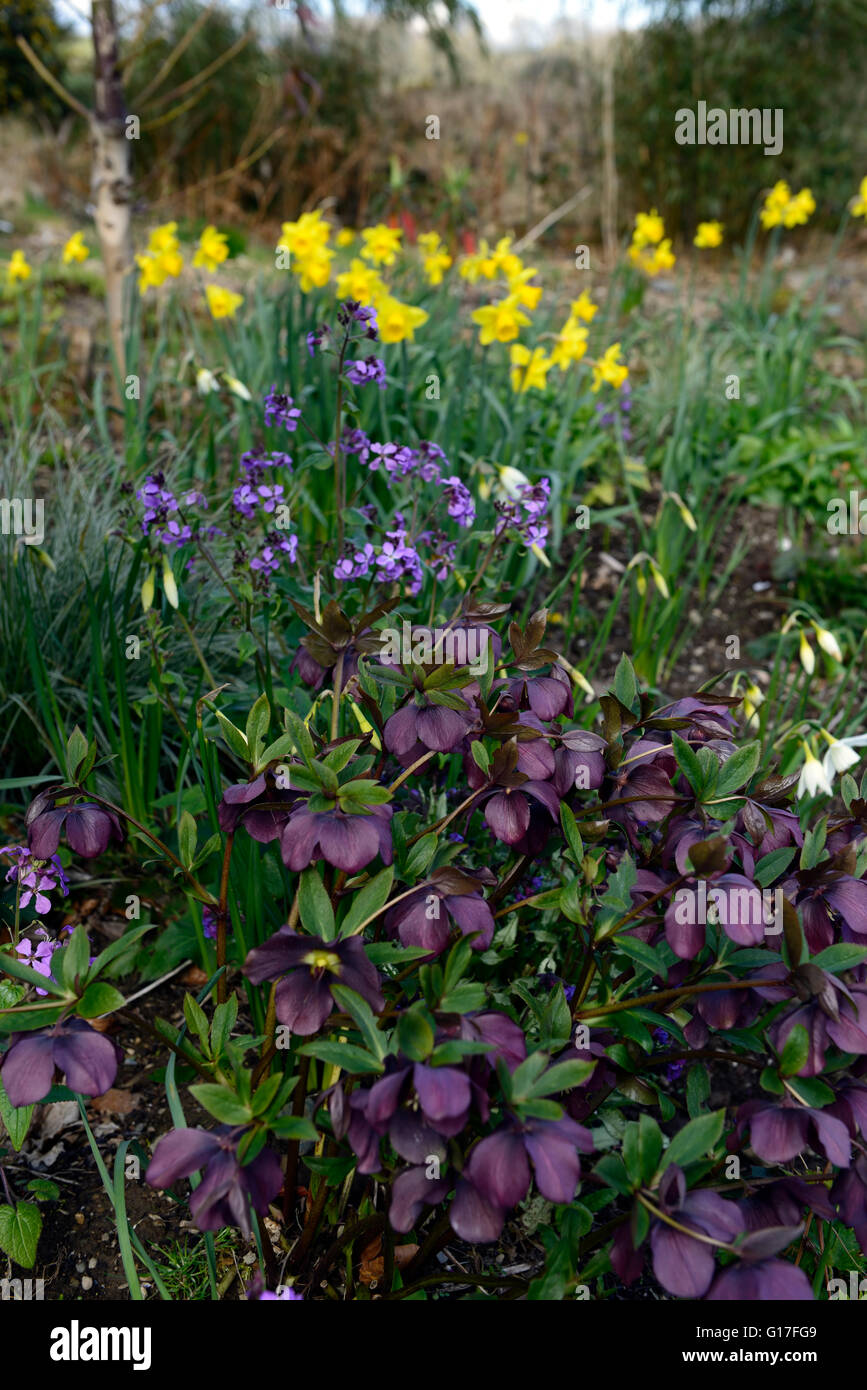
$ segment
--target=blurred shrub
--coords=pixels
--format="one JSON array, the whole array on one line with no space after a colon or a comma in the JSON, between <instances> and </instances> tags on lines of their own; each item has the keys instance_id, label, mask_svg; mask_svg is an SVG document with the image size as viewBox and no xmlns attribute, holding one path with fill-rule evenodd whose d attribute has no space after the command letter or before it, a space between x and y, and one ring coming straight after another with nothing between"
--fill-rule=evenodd
<instances>
[{"instance_id":1,"label":"blurred shrub","mask_svg":"<svg viewBox=\"0 0 867 1390\"><path fill-rule=\"evenodd\" d=\"M810 185L819 204L818 216L833 224L855 190L867 163L867 87L867 5L864 0L651 0L651 20L642 31L621 36L616 73L616 134L618 173L634 208L656 204L674 234L689 235L698 219L721 217L730 231L741 231L749 219L757 192L783 177L795 187ZM699 100L718 108L783 108L785 145L779 157L765 157L761 146L678 145L675 141L675 112L681 107L696 110Z\"/></svg>"},{"instance_id":2,"label":"blurred shrub","mask_svg":"<svg viewBox=\"0 0 867 1390\"><path fill-rule=\"evenodd\" d=\"M53 92L37 74L17 43L18 36L24 38L47 66L60 76L63 69L60 45L66 31L56 18L51 0L11 0L0 5L0 114L29 108L38 110L55 119L64 108Z\"/></svg>"}]
</instances>

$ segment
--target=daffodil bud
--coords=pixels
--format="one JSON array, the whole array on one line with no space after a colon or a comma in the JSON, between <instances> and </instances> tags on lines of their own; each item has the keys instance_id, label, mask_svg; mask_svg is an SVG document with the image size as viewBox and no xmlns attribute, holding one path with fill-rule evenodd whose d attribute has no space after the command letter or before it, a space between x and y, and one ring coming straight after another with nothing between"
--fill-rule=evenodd
<instances>
[{"instance_id":1,"label":"daffodil bud","mask_svg":"<svg viewBox=\"0 0 867 1390\"><path fill-rule=\"evenodd\" d=\"M173 572L167 555L163 555L162 575L164 592L169 603L174 609L178 608L179 601L178 592Z\"/></svg>"},{"instance_id":2,"label":"daffodil bud","mask_svg":"<svg viewBox=\"0 0 867 1390\"><path fill-rule=\"evenodd\" d=\"M832 632L816 623L814 621L812 625L816 634L817 641L821 649L838 662L842 662L842 653L838 643Z\"/></svg>"},{"instance_id":3,"label":"daffodil bud","mask_svg":"<svg viewBox=\"0 0 867 1390\"><path fill-rule=\"evenodd\" d=\"M812 675L815 669L815 654L811 645L803 629L800 634L800 660L803 667L808 675Z\"/></svg>"},{"instance_id":4,"label":"daffodil bud","mask_svg":"<svg viewBox=\"0 0 867 1390\"><path fill-rule=\"evenodd\" d=\"M144 612L148 612L153 603L155 591L155 571L152 566L146 576L142 584L141 593L141 600Z\"/></svg>"}]
</instances>

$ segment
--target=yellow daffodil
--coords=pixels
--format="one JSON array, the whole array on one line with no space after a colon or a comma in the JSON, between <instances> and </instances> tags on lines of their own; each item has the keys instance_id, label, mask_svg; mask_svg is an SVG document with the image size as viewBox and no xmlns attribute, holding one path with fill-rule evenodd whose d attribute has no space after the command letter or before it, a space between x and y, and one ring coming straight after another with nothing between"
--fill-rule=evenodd
<instances>
[{"instance_id":1,"label":"yellow daffodil","mask_svg":"<svg viewBox=\"0 0 867 1390\"><path fill-rule=\"evenodd\" d=\"M281 229L281 237L277 245L277 251L287 251L291 258L305 259L321 251L327 245L332 230L330 224L322 218L322 214L318 211L303 213L295 222L283 222Z\"/></svg>"},{"instance_id":2,"label":"yellow daffodil","mask_svg":"<svg viewBox=\"0 0 867 1390\"><path fill-rule=\"evenodd\" d=\"M664 224L663 220L654 207L649 213L637 213L635 221L635 228L633 234L633 245L639 248L649 245L656 245L664 238Z\"/></svg>"},{"instance_id":3,"label":"yellow daffodil","mask_svg":"<svg viewBox=\"0 0 867 1390\"><path fill-rule=\"evenodd\" d=\"M424 233L418 237L418 243L423 253L423 268L429 284L435 287L443 282L443 273L452 265L453 260L436 232Z\"/></svg>"},{"instance_id":4,"label":"yellow daffodil","mask_svg":"<svg viewBox=\"0 0 867 1390\"><path fill-rule=\"evenodd\" d=\"M382 280L378 273L357 257L352 259L349 270L337 275L337 294L340 299L351 299L365 305L373 303L375 297L384 296L387 292Z\"/></svg>"},{"instance_id":5,"label":"yellow daffodil","mask_svg":"<svg viewBox=\"0 0 867 1390\"><path fill-rule=\"evenodd\" d=\"M537 347L532 351L521 343L515 343L510 350L510 359L512 366L510 378L513 391L522 393L532 389L543 390L546 385L547 373L553 364L552 359L548 358L541 347Z\"/></svg>"},{"instance_id":6,"label":"yellow daffodil","mask_svg":"<svg viewBox=\"0 0 867 1390\"><path fill-rule=\"evenodd\" d=\"M587 347L588 329L575 318L570 316L558 335L551 356L551 364L564 371L570 363L580 360L585 354Z\"/></svg>"},{"instance_id":7,"label":"yellow daffodil","mask_svg":"<svg viewBox=\"0 0 867 1390\"><path fill-rule=\"evenodd\" d=\"M62 258L63 264L80 263L86 260L89 255L89 249L83 239L82 231L75 231L63 247Z\"/></svg>"},{"instance_id":8,"label":"yellow daffodil","mask_svg":"<svg viewBox=\"0 0 867 1390\"><path fill-rule=\"evenodd\" d=\"M588 291L584 290L577 300L572 301L570 308L570 318L576 319L590 323L598 310L598 306L591 301Z\"/></svg>"},{"instance_id":9,"label":"yellow daffodil","mask_svg":"<svg viewBox=\"0 0 867 1390\"><path fill-rule=\"evenodd\" d=\"M606 350L601 358L593 364L593 371L592 390L595 392L599 390L603 382L610 384L618 389L628 377L628 367L620 361L621 343L615 343Z\"/></svg>"},{"instance_id":10,"label":"yellow daffodil","mask_svg":"<svg viewBox=\"0 0 867 1390\"><path fill-rule=\"evenodd\" d=\"M499 240L494 250L486 259L486 267L484 272L487 278L494 278L499 275L508 281L514 279L520 275L524 265L518 255L511 251L512 237L506 236Z\"/></svg>"},{"instance_id":11,"label":"yellow daffodil","mask_svg":"<svg viewBox=\"0 0 867 1390\"><path fill-rule=\"evenodd\" d=\"M402 232L400 228L390 227L380 223L375 226L363 229L361 234L364 244L361 253L362 257L376 265L384 265L391 266L395 261L401 249Z\"/></svg>"},{"instance_id":12,"label":"yellow daffodil","mask_svg":"<svg viewBox=\"0 0 867 1390\"><path fill-rule=\"evenodd\" d=\"M407 339L413 341L416 328L422 326L429 318L428 313L421 309L401 302L387 294L384 298L379 298L376 305L380 340L386 344L399 342Z\"/></svg>"},{"instance_id":13,"label":"yellow daffodil","mask_svg":"<svg viewBox=\"0 0 867 1390\"><path fill-rule=\"evenodd\" d=\"M851 206L852 215L867 218L867 175L860 183L859 194Z\"/></svg>"},{"instance_id":14,"label":"yellow daffodil","mask_svg":"<svg viewBox=\"0 0 867 1390\"><path fill-rule=\"evenodd\" d=\"M815 200L810 189L806 187L793 197L788 184L782 180L777 182L766 197L760 216L763 227L768 229L781 224L788 228L805 224L816 207Z\"/></svg>"},{"instance_id":15,"label":"yellow daffodil","mask_svg":"<svg viewBox=\"0 0 867 1390\"><path fill-rule=\"evenodd\" d=\"M141 272L139 279L139 292L143 296L149 288L157 288L162 285L167 277L167 273L163 265L163 257L145 253L134 256Z\"/></svg>"},{"instance_id":16,"label":"yellow daffodil","mask_svg":"<svg viewBox=\"0 0 867 1390\"><path fill-rule=\"evenodd\" d=\"M529 136L527 132L522 130L515 133L514 137L514 143L519 146L526 146L529 140Z\"/></svg>"},{"instance_id":17,"label":"yellow daffodil","mask_svg":"<svg viewBox=\"0 0 867 1390\"><path fill-rule=\"evenodd\" d=\"M227 236L212 225L207 225L202 233L193 260L194 267L200 267L210 272L214 272L229 256L229 249Z\"/></svg>"},{"instance_id":18,"label":"yellow daffodil","mask_svg":"<svg viewBox=\"0 0 867 1390\"><path fill-rule=\"evenodd\" d=\"M208 306L213 318L218 319L232 317L243 302L243 296L224 287L208 284L205 290Z\"/></svg>"},{"instance_id":19,"label":"yellow daffodil","mask_svg":"<svg viewBox=\"0 0 867 1390\"><path fill-rule=\"evenodd\" d=\"M791 228L797 225L804 225L817 207L810 188L804 188L791 200L783 214L783 223L786 228Z\"/></svg>"},{"instance_id":20,"label":"yellow daffodil","mask_svg":"<svg viewBox=\"0 0 867 1390\"><path fill-rule=\"evenodd\" d=\"M723 239L723 224L718 221L699 222L694 239L694 245L701 249L711 249L721 246Z\"/></svg>"},{"instance_id":21,"label":"yellow daffodil","mask_svg":"<svg viewBox=\"0 0 867 1390\"><path fill-rule=\"evenodd\" d=\"M303 293L308 293L314 288L322 288L328 283L331 273L331 262L335 253L329 248L323 246L306 256L297 256L293 259L292 266L293 271L299 278L300 287Z\"/></svg>"},{"instance_id":22,"label":"yellow daffodil","mask_svg":"<svg viewBox=\"0 0 867 1390\"><path fill-rule=\"evenodd\" d=\"M355 239L357 234L354 230L347 228L342 228L337 234L335 241L336 246L340 249L346 248L352 244Z\"/></svg>"},{"instance_id":23,"label":"yellow daffodil","mask_svg":"<svg viewBox=\"0 0 867 1390\"><path fill-rule=\"evenodd\" d=\"M489 246L487 240L481 239L478 252L466 256L461 262L459 268L460 277L474 285L482 275L488 278L493 278L494 270ZM486 267L490 270L490 274L487 273Z\"/></svg>"},{"instance_id":24,"label":"yellow daffodil","mask_svg":"<svg viewBox=\"0 0 867 1390\"><path fill-rule=\"evenodd\" d=\"M473 321L480 325L480 344L486 346L494 342L510 342L518 337L521 327L529 326L531 320L519 307L515 296L511 295L502 300L475 310L472 314Z\"/></svg>"},{"instance_id":25,"label":"yellow daffodil","mask_svg":"<svg viewBox=\"0 0 867 1390\"><path fill-rule=\"evenodd\" d=\"M150 234L147 249L150 254L157 255L177 251L179 246L177 235L177 222L173 221L154 228Z\"/></svg>"},{"instance_id":26,"label":"yellow daffodil","mask_svg":"<svg viewBox=\"0 0 867 1390\"><path fill-rule=\"evenodd\" d=\"M652 277L664 270L672 268L676 259L671 250L671 241L668 237L655 246L643 245L639 246L634 241L629 250L629 258L647 274Z\"/></svg>"},{"instance_id":27,"label":"yellow daffodil","mask_svg":"<svg viewBox=\"0 0 867 1390\"><path fill-rule=\"evenodd\" d=\"M537 308L543 292L542 286L531 285L527 282L538 273L536 268L524 268L508 279L509 294L515 296L519 304L523 307L532 310Z\"/></svg>"},{"instance_id":28,"label":"yellow daffodil","mask_svg":"<svg viewBox=\"0 0 867 1390\"><path fill-rule=\"evenodd\" d=\"M31 277L32 270L23 251L19 249L13 251L10 262L7 267L7 280L10 285L17 281L24 282Z\"/></svg>"}]
</instances>

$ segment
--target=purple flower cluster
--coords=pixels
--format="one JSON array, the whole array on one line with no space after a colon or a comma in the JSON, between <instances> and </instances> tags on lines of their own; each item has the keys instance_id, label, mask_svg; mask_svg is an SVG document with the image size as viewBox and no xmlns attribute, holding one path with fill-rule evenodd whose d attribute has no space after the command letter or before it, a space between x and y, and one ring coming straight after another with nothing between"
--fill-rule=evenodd
<instances>
[{"instance_id":1,"label":"purple flower cluster","mask_svg":"<svg viewBox=\"0 0 867 1390\"><path fill-rule=\"evenodd\" d=\"M494 503L499 516L496 528L498 535L510 531L520 537L529 546L535 545L543 549L548 533L548 524L541 519L549 506L551 485L549 478L543 478L537 484L520 484L517 498L504 502Z\"/></svg>"},{"instance_id":2,"label":"purple flower cluster","mask_svg":"<svg viewBox=\"0 0 867 1390\"><path fill-rule=\"evenodd\" d=\"M383 391L387 386L385 363L380 359L372 356L368 358L349 361L345 364L345 374L348 381L354 385L362 385L373 382Z\"/></svg>"},{"instance_id":3,"label":"purple flower cluster","mask_svg":"<svg viewBox=\"0 0 867 1390\"><path fill-rule=\"evenodd\" d=\"M372 341L378 340L378 323L376 311L372 306L364 306L353 300L346 300L338 310L337 317L341 326L348 329L353 322L360 325L366 338Z\"/></svg>"},{"instance_id":4,"label":"purple flower cluster","mask_svg":"<svg viewBox=\"0 0 867 1390\"><path fill-rule=\"evenodd\" d=\"M19 887L19 906L23 909L29 906L32 901L37 913L44 914L50 911L52 906L49 894L59 890L64 897L68 892L68 885L59 856L55 854L44 860L36 857L29 848L22 846L7 846L0 849L0 854L6 854L14 857L16 861L7 872L5 881L18 883Z\"/></svg>"},{"instance_id":5,"label":"purple flower cluster","mask_svg":"<svg viewBox=\"0 0 867 1390\"><path fill-rule=\"evenodd\" d=\"M180 500L165 485L164 475L160 472L148 476L136 495L144 508L141 524L142 533L166 546L181 546L193 539L193 529L180 515L182 507L188 510L207 509L207 501L202 492L194 487L183 494Z\"/></svg>"},{"instance_id":6,"label":"purple flower cluster","mask_svg":"<svg viewBox=\"0 0 867 1390\"><path fill-rule=\"evenodd\" d=\"M301 410L294 405L293 399L290 395L278 392L276 386L272 386L271 390L266 397L264 403L264 420L266 426L281 426L291 433L297 429L298 422L301 416Z\"/></svg>"}]
</instances>

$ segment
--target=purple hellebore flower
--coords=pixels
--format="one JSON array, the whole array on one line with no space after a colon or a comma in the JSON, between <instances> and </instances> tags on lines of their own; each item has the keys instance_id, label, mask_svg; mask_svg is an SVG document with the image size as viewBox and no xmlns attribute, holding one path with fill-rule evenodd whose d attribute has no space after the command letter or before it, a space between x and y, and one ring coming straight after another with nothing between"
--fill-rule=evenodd
<instances>
[{"instance_id":1,"label":"purple hellebore flower","mask_svg":"<svg viewBox=\"0 0 867 1390\"><path fill-rule=\"evenodd\" d=\"M86 802L70 803L58 808L49 792L39 793L29 807L25 819L30 850L37 859L49 860L57 849L61 834L64 830L69 847L83 858L92 858L104 853L111 839L122 842L123 834L121 824L116 814L93 803Z\"/></svg>"},{"instance_id":2,"label":"purple hellebore flower","mask_svg":"<svg viewBox=\"0 0 867 1390\"><path fill-rule=\"evenodd\" d=\"M818 1152L823 1153L836 1167L848 1168L851 1161L851 1146L848 1128L843 1121L824 1110L800 1105L788 1097L778 1102L767 1099L749 1101L739 1107L735 1134L740 1137L747 1127L750 1132L750 1147L764 1161L772 1163L787 1162L801 1153L810 1144Z\"/></svg>"},{"instance_id":3,"label":"purple hellebore flower","mask_svg":"<svg viewBox=\"0 0 867 1390\"><path fill-rule=\"evenodd\" d=\"M533 809L530 798L541 804L543 811L542 822L547 814L554 823L558 820L560 800L551 782L533 779L522 781L515 786L501 785L483 793L481 798L485 803L484 818L495 837L502 842L510 846L520 845L531 828L531 813Z\"/></svg>"},{"instance_id":4,"label":"purple hellebore flower","mask_svg":"<svg viewBox=\"0 0 867 1390\"><path fill-rule=\"evenodd\" d=\"M252 838L261 843L268 843L279 837L298 798L298 793L276 786L272 772L263 772L248 782L231 785L225 789L218 807L218 823L223 833L232 833L241 823Z\"/></svg>"},{"instance_id":5,"label":"purple hellebore flower","mask_svg":"<svg viewBox=\"0 0 867 1390\"><path fill-rule=\"evenodd\" d=\"M453 751L461 744L467 733L470 725L470 711L466 713L433 703L418 704L413 700L390 716L385 726L385 743L388 750L399 757L412 753L418 743L422 744L424 750L435 751L444 753Z\"/></svg>"},{"instance_id":6,"label":"purple hellebore flower","mask_svg":"<svg viewBox=\"0 0 867 1390\"><path fill-rule=\"evenodd\" d=\"M262 945L250 951L242 971L255 985L267 980L279 980L276 993L276 1010L279 1021L297 1034L308 1035L317 1032L336 1006L331 991L332 984L341 984L359 993L376 1013L384 1007L378 973L366 955L361 938L354 936L339 940L327 941L315 936L300 935L286 924Z\"/></svg>"},{"instance_id":7,"label":"purple hellebore flower","mask_svg":"<svg viewBox=\"0 0 867 1390\"><path fill-rule=\"evenodd\" d=\"M764 901L761 890L742 874L728 873L707 882L706 891L707 916L714 909L717 923L731 940L741 946L759 946L763 944L768 923L764 921ZM705 944L707 937L707 921L700 920L698 888L685 885L677 891L665 914L665 936L674 953L681 959L693 960Z\"/></svg>"},{"instance_id":8,"label":"purple hellebore flower","mask_svg":"<svg viewBox=\"0 0 867 1390\"><path fill-rule=\"evenodd\" d=\"M777 1051L781 1051L793 1027L799 1025L806 1029L809 1042L807 1060L798 1074L805 1077L820 1075L824 1069L826 1051L830 1041L843 1052L863 1055L867 1054L867 988L854 986L851 990L837 977L808 962L796 968L791 977L794 989L803 1002L775 1022L770 1031L770 1038Z\"/></svg>"},{"instance_id":9,"label":"purple hellebore flower","mask_svg":"<svg viewBox=\"0 0 867 1390\"><path fill-rule=\"evenodd\" d=\"M156 1188L169 1188L178 1180L203 1169L202 1181L190 1195L190 1211L200 1231L217 1230L227 1225L238 1226L248 1238L252 1231L249 1210L250 1202L258 1215L266 1215L269 1204L282 1187L282 1172L277 1156L271 1149L265 1148L249 1163L243 1166L239 1163L237 1150L244 1130L221 1124L212 1131L190 1128L172 1131L158 1141L145 1176L149 1185Z\"/></svg>"},{"instance_id":10,"label":"purple hellebore flower","mask_svg":"<svg viewBox=\"0 0 867 1390\"><path fill-rule=\"evenodd\" d=\"M390 822L394 811L390 805L374 805L368 814L349 814L338 808L324 812L311 812L304 806L292 812L281 833L281 852L284 863L292 872L299 872L321 858L347 874L356 874L379 854L385 866L392 863L393 851Z\"/></svg>"},{"instance_id":11,"label":"purple hellebore flower","mask_svg":"<svg viewBox=\"0 0 867 1390\"><path fill-rule=\"evenodd\" d=\"M722 1301L726 1300L747 1301L815 1301L810 1281L804 1271L796 1265L774 1258L755 1261L742 1259L741 1263L729 1267L717 1276L705 1297L705 1301Z\"/></svg>"},{"instance_id":12,"label":"purple hellebore flower","mask_svg":"<svg viewBox=\"0 0 867 1390\"><path fill-rule=\"evenodd\" d=\"M831 1202L839 1208L841 1219L854 1230L862 1251L867 1251L867 1154L857 1153L850 1169L837 1174L830 1193Z\"/></svg>"},{"instance_id":13,"label":"purple hellebore flower","mask_svg":"<svg viewBox=\"0 0 867 1390\"><path fill-rule=\"evenodd\" d=\"M449 941L451 922L457 925L463 935L478 933L472 943L473 949L484 950L490 946L495 927L494 919L490 908L474 884L479 882L468 878L467 886L459 884L439 887L434 881L424 884L385 914L385 927L390 934L397 935L404 946L425 947L434 958L445 950Z\"/></svg>"},{"instance_id":14,"label":"purple hellebore flower","mask_svg":"<svg viewBox=\"0 0 867 1390\"><path fill-rule=\"evenodd\" d=\"M358 1159L358 1172L373 1173L380 1168L379 1139L387 1132L392 1145L400 1157L411 1163L423 1163L432 1155L444 1160L447 1153L443 1139L459 1134L467 1122L473 1097L473 1087L467 1071L453 1066L433 1066L400 1058L387 1058L386 1073L369 1087L352 1091L347 1109L341 1087L333 1089L331 1101L332 1122L338 1137L346 1136ZM412 1097L410 1106L403 1104Z\"/></svg>"},{"instance_id":15,"label":"purple hellebore flower","mask_svg":"<svg viewBox=\"0 0 867 1390\"><path fill-rule=\"evenodd\" d=\"M678 1297L697 1299L705 1295L714 1277L716 1266L711 1244L688 1234L658 1218L652 1223L650 1235L654 1275L666 1291ZM717 1243L730 1244L744 1231L744 1218L736 1203L725 1200L712 1191L702 1189L687 1192L684 1174L676 1164L670 1164L663 1176L658 1193L659 1208L681 1226L694 1230L698 1236Z\"/></svg>"},{"instance_id":16,"label":"purple hellebore flower","mask_svg":"<svg viewBox=\"0 0 867 1390\"><path fill-rule=\"evenodd\" d=\"M118 1069L119 1051L107 1036L96 1031L82 1018L70 1018L45 1029L15 1035L0 1067L0 1077L11 1105L15 1107L27 1106L41 1101L51 1089L55 1068L64 1073L67 1087L83 1095L94 1096L101 1095L113 1085Z\"/></svg>"},{"instance_id":17,"label":"purple hellebore flower","mask_svg":"<svg viewBox=\"0 0 867 1390\"><path fill-rule=\"evenodd\" d=\"M812 870L800 872L783 885L784 893L800 910L806 940L811 954L817 954L835 941L838 933L837 918L842 941L867 945L867 881L842 872L825 862Z\"/></svg>"},{"instance_id":18,"label":"purple hellebore flower","mask_svg":"<svg viewBox=\"0 0 867 1390\"><path fill-rule=\"evenodd\" d=\"M528 708L541 720L552 720L563 716L572 717L574 701L570 679L563 668L555 664L548 676L534 676L522 675L507 681L508 694L516 709Z\"/></svg>"},{"instance_id":19,"label":"purple hellebore flower","mask_svg":"<svg viewBox=\"0 0 867 1390\"><path fill-rule=\"evenodd\" d=\"M580 1153L593 1153L593 1142L589 1131L566 1116L556 1121L533 1119L522 1122L513 1121L480 1142L471 1152L450 1210L450 1224L461 1238L474 1243L495 1240L499 1234L507 1212L526 1196L531 1182L531 1161L538 1191L550 1201L563 1205L573 1200L580 1177Z\"/></svg>"}]
</instances>

